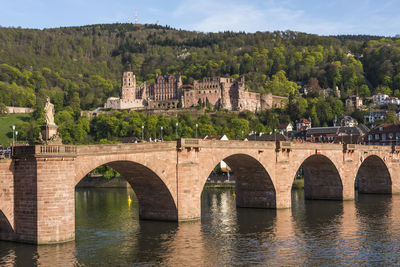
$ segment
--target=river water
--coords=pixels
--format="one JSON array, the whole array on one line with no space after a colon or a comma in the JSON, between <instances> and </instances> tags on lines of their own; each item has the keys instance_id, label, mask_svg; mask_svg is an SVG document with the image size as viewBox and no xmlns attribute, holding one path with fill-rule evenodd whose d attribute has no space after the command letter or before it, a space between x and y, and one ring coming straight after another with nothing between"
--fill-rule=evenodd
<instances>
[{"instance_id":1,"label":"river water","mask_svg":"<svg viewBox=\"0 0 400 267\"><path fill-rule=\"evenodd\" d=\"M42 246L27 245L10 242L0 242L0 266L173 266L246 266L250 265L265 266L311 265L315 266L346 265L400 265L400 195L359 195L355 201L305 201L303 191L293 191L293 208L283 210L245 209L236 208L233 191L227 190L204 190L202 197L202 218L198 221L183 223L144 221L138 221L138 204L132 189L76 189L76 240L65 244Z\"/></svg>"}]
</instances>

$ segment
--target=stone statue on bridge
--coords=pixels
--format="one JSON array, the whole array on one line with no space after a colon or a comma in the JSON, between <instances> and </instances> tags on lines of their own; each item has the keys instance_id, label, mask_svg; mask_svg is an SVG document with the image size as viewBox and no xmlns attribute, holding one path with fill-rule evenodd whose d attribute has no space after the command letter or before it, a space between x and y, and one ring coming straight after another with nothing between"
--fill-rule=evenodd
<instances>
[{"instance_id":1,"label":"stone statue on bridge","mask_svg":"<svg viewBox=\"0 0 400 267\"><path fill-rule=\"evenodd\" d=\"M58 133L58 128L54 121L54 105L50 102L50 98L48 96L44 109L44 114L45 124L41 126L41 131L39 134L38 143L47 145L62 144L62 141Z\"/></svg>"},{"instance_id":2,"label":"stone statue on bridge","mask_svg":"<svg viewBox=\"0 0 400 267\"><path fill-rule=\"evenodd\" d=\"M54 105L50 102L50 98L48 97L47 96L47 101L45 105L44 110L45 121L46 125L55 125L54 120Z\"/></svg>"}]
</instances>

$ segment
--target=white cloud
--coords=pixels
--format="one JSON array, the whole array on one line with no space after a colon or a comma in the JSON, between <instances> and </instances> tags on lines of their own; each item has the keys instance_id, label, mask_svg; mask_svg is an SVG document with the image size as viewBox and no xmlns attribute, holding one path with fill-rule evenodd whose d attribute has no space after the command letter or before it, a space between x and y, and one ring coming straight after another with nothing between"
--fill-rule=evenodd
<instances>
[{"instance_id":1,"label":"white cloud","mask_svg":"<svg viewBox=\"0 0 400 267\"><path fill-rule=\"evenodd\" d=\"M321 5L310 5L307 7L295 8L291 0L278 1L276 0L269 0L261 2L255 1L247 1L233 0L229 1L225 0L216 1L208 0L186 0L173 13L173 17L180 21L188 22L180 27L193 30L209 32L215 32L228 30L252 32L259 31L290 30L327 35L332 34L356 34L371 33L370 29L374 29L377 34L388 34L387 29L384 25L390 25L385 17L379 11L391 5L390 1L381 6L379 10L371 8L372 6L367 1L363 7L358 5L359 9L353 9L356 4L349 6L344 10L347 1L340 1L341 3L335 6L328 3ZM356 16L348 15L355 11ZM400 23L395 20L394 24L399 25ZM348 12L337 12L341 9ZM371 14L367 15L367 9ZM321 12L316 14L315 10ZM362 14L366 15L362 18Z\"/></svg>"}]
</instances>

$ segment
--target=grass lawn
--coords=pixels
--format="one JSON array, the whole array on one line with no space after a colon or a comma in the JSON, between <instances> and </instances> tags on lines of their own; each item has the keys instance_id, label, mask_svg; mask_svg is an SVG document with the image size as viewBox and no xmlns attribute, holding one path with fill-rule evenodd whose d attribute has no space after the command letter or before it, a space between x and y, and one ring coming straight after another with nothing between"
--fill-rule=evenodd
<instances>
[{"instance_id":1,"label":"grass lawn","mask_svg":"<svg viewBox=\"0 0 400 267\"><path fill-rule=\"evenodd\" d=\"M14 125L18 126L18 125L23 123L23 122L28 120L31 116L31 114L8 114L8 115L4 117L0 117L0 145L5 146L7 146L12 143L12 130L11 126ZM16 131L18 131L18 127L16 127Z\"/></svg>"}]
</instances>

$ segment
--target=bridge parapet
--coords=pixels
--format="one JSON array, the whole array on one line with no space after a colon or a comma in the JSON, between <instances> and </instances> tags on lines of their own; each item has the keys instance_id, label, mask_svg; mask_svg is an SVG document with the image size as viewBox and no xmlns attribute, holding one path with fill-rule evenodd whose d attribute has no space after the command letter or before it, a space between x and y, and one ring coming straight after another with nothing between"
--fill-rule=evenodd
<instances>
[{"instance_id":1,"label":"bridge parapet","mask_svg":"<svg viewBox=\"0 0 400 267\"><path fill-rule=\"evenodd\" d=\"M182 138L178 140L177 146L178 150L187 149L195 148L193 149L206 148L235 148L242 149L240 148L247 149L274 149L276 145L275 146L275 141L254 141L232 140L205 140L193 138Z\"/></svg>"},{"instance_id":2,"label":"bridge parapet","mask_svg":"<svg viewBox=\"0 0 400 267\"><path fill-rule=\"evenodd\" d=\"M77 155L112 154L137 153L157 151L176 150L177 144L174 140L171 142L150 142L122 144L109 144L93 145L77 146Z\"/></svg>"},{"instance_id":3,"label":"bridge parapet","mask_svg":"<svg viewBox=\"0 0 400 267\"><path fill-rule=\"evenodd\" d=\"M77 151L77 147L72 145L35 145L31 146L15 146L13 149L13 158L30 157L66 157L64 156L72 157L76 156Z\"/></svg>"}]
</instances>

